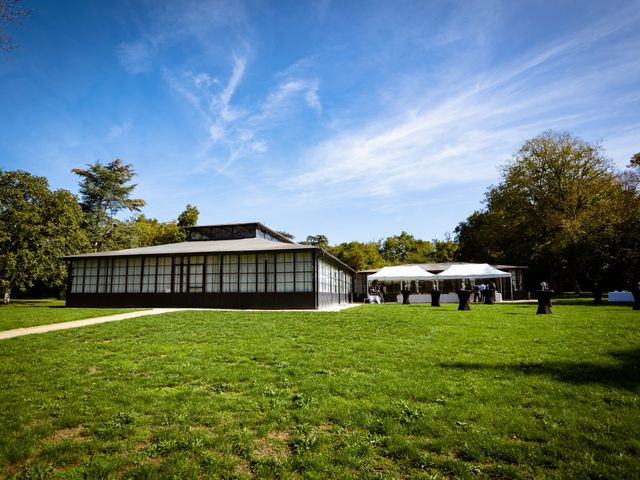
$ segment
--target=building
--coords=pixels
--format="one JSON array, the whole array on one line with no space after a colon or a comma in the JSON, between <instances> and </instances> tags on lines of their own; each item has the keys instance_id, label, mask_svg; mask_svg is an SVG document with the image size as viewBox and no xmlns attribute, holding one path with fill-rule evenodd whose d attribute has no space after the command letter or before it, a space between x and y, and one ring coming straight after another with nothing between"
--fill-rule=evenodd
<instances>
[{"instance_id":1,"label":"building","mask_svg":"<svg viewBox=\"0 0 640 480\"><path fill-rule=\"evenodd\" d=\"M64 258L68 263L69 274L66 305L73 307L189 307L243 309L314 309L351 302L355 271L319 247L297 244L260 223L244 223L187 227L188 240L184 242L156 246L69 256Z\"/></svg>"},{"instance_id":2,"label":"building","mask_svg":"<svg viewBox=\"0 0 640 480\"><path fill-rule=\"evenodd\" d=\"M528 267L524 266L502 265L492 265L493 267L511 274L511 284L509 284L509 279L497 278L496 282L498 290L502 293L502 298L509 300L516 300L528 298L528 293L525 287L524 274ZM379 271L381 269L372 269L357 272L354 285L354 301L363 301L367 295L367 280L369 276ZM425 263L416 265L431 273L437 274L441 273L455 263ZM454 292L459 289L460 281L448 280L442 280L438 282L440 290L444 293ZM413 285L413 289L422 293L428 293L434 287L431 280L426 282L419 282L424 285ZM400 290L400 283L388 286L388 301L395 301L395 296ZM456 264L465 264L469 262L456 262Z\"/></svg>"}]
</instances>

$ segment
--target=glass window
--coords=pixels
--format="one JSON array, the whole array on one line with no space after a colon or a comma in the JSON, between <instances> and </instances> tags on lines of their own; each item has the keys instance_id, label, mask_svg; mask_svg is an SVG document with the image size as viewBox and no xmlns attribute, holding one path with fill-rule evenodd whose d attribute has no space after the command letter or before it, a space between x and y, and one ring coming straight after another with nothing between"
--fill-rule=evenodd
<instances>
[{"instance_id":1,"label":"glass window","mask_svg":"<svg viewBox=\"0 0 640 480\"><path fill-rule=\"evenodd\" d=\"M203 278L204 268L204 256L190 256L189 259L189 292L203 292L203 284L204 276Z\"/></svg>"},{"instance_id":2,"label":"glass window","mask_svg":"<svg viewBox=\"0 0 640 480\"><path fill-rule=\"evenodd\" d=\"M72 280L71 293L82 293L83 289L84 275L84 268L85 260L73 260L72 276Z\"/></svg>"},{"instance_id":3,"label":"glass window","mask_svg":"<svg viewBox=\"0 0 640 480\"><path fill-rule=\"evenodd\" d=\"M313 291L313 257L311 253L307 252L295 253L295 292L309 292Z\"/></svg>"},{"instance_id":4,"label":"glass window","mask_svg":"<svg viewBox=\"0 0 640 480\"><path fill-rule=\"evenodd\" d=\"M140 293L140 286L142 271L142 259L138 257L138 258L128 258L127 281L127 286L126 291L129 293Z\"/></svg>"},{"instance_id":5,"label":"glass window","mask_svg":"<svg viewBox=\"0 0 640 480\"><path fill-rule=\"evenodd\" d=\"M220 292L220 256L218 255L206 256L206 271L205 292Z\"/></svg>"},{"instance_id":6,"label":"glass window","mask_svg":"<svg viewBox=\"0 0 640 480\"><path fill-rule=\"evenodd\" d=\"M158 259L154 257L144 259L143 275L142 292L145 293L155 293L156 271L157 261Z\"/></svg>"},{"instance_id":7,"label":"glass window","mask_svg":"<svg viewBox=\"0 0 640 480\"><path fill-rule=\"evenodd\" d=\"M223 255L223 264L222 279L223 285L222 292L238 292L238 255Z\"/></svg>"},{"instance_id":8,"label":"glass window","mask_svg":"<svg viewBox=\"0 0 640 480\"><path fill-rule=\"evenodd\" d=\"M276 292L293 292L295 287L294 284L294 253L284 253L276 255Z\"/></svg>"},{"instance_id":9,"label":"glass window","mask_svg":"<svg viewBox=\"0 0 640 480\"><path fill-rule=\"evenodd\" d=\"M112 293L125 293L126 281L127 258L117 258L113 260L112 290Z\"/></svg>"},{"instance_id":10,"label":"glass window","mask_svg":"<svg viewBox=\"0 0 640 480\"><path fill-rule=\"evenodd\" d=\"M257 286L256 287L257 277L257 267L256 263L257 259L256 255L240 255L239 260L239 278L240 292L256 292Z\"/></svg>"},{"instance_id":11,"label":"glass window","mask_svg":"<svg viewBox=\"0 0 640 480\"><path fill-rule=\"evenodd\" d=\"M172 257L159 257L157 260L157 293L171 293L171 273Z\"/></svg>"},{"instance_id":12,"label":"glass window","mask_svg":"<svg viewBox=\"0 0 640 480\"><path fill-rule=\"evenodd\" d=\"M91 260L86 260L84 268L84 286L83 293L97 293L98 272L99 260Z\"/></svg>"}]
</instances>

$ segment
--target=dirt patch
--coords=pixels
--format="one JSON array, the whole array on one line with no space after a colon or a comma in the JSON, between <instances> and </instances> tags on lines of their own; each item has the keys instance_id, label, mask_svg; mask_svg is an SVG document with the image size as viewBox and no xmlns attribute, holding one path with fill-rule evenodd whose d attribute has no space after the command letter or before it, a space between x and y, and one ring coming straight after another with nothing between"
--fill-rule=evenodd
<instances>
[{"instance_id":1,"label":"dirt patch","mask_svg":"<svg viewBox=\"0 0 640 480\"><path fill-rule=\"evenodd\" d=\"M267 434L267 436L256 439L253 455L258 458L272 458L278 460L285 460L291 453L289 442L291 437L288 431L272 431Z\"/></svg>"},{"instance_id":2,"label":"dirt patch","mask_svg":"<svg viewBox=\"0 0 640 480\"><path fill-rule=\"evenodd\" d=\"M291 434L287 431L272 431L268 433L267 437L271 439L279 440L284 442L288 442L291 438Z\"/></svg>"},{"instance_id":3,"label":"dirt patch","mask_svg":"<svg viewBox=\"0 0 640 480\"><path fill-rule=\"evenodd\" d=\"M66 428L59 430L48 436L43 439L43 443L59 443L69 439L76 440L80 440L84 438L84 426L78 426L71 428Z\"/></svg>"},{"instance_id":4,"label":"dirt patch","mask_svg":"<svg viewBox=\"0 0 640 480\"><path fill-rule=\"evenodd\" d=\"M234 474L240 476L248 477L249 478L253 478L255 477L248 462L247 462L243 460L241 462L237 464L234 468Z\"/></svg>"},{"instance_id":5,"label":"dirt patch","mask_svg":"<svg viewBox=\"0 0 640 480\"><path fill-rule=\"evenodd\" d=\"M98 367L90 367L89 370L89 374L93 375L98 373L100 371L96 368Z\"/></svg>"}]
</instances>

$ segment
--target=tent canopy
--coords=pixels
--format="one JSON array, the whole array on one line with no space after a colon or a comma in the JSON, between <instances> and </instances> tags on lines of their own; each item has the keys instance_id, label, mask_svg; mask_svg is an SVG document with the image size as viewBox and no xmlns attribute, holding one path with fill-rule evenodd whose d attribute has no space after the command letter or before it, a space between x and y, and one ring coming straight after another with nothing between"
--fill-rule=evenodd
<instances>
[{"instance_id":1,"label":"tent canopy","mask_svg":"<svg viewBox=\"0 0 640 480\"><path fill-rule=\"evenodd\" d=\"M416 265L404 265L402 266L394 266L384 267L376 273L368 276L368 281L376 280L383 281L403 281L426 280L435 280L436 276Z\"/></svg>"},{"instance_id":2,"label":"tent canopy","mask_svg":"<svg viewBox=\"0 0 640 480\"><path fill-rule=\"evenodd\" d=\"M442 272L437 275L438 280L461 279L483 279L492 278L511 277L510 273L499 270L485 263L483 264L454 264Z\"/></svg>"}]
</instances>

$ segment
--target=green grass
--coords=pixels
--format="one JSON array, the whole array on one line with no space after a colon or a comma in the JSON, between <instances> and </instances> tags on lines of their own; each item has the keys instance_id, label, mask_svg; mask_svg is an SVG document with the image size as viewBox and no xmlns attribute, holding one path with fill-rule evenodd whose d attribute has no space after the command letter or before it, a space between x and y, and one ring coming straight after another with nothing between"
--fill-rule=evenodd
<instances>
[{"instance_id":1,"label":"green grass","mask_svg":"<svg viewBox=\"0 0 640 480\"><path fill-rule=\"evenodd\" d=\"M0 305L0 331L36 326L110 315L132 311L140 310L141 309L108 308L68 308L64 307L64 300L50 299L13 299L9 305Z\"/></svg>"},{"instance_id":2,"label":"green grass","mask_svg":"<svg viewBox=\"0 0 640 480\"><path fill-rule=\"evenodd\" d=\"M439 309L424 305L367 305L337 313L289 312L181 312L9 340L0 343L0 476L11 478L459 478L640 478L640 312L617 306L565 305L559 302L550 316L535 315L535 304L474 305L470 312L459 312L449 303Z\"/></svg>"}]
</instances>

